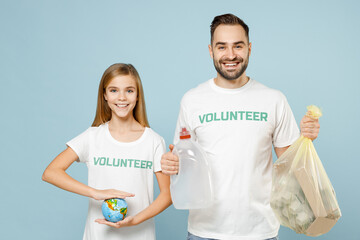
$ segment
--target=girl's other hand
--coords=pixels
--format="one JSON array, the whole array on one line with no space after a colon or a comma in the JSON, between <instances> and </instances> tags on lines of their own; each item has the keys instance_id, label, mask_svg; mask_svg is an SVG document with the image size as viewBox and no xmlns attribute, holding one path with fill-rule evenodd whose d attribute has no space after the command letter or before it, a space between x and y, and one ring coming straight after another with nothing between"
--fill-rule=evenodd
<instances>
[{"instance_id":1,"label":"girl's other hand","mask_svg":"<svg viewBox=\"0 0 360 240\"><path fill-rule=\"evenodd\" d=\"M125 219L115 223L108 221L104 219L97 219L94 221L100 224L104 224L115 228L118 228L132 226L136 225L136 222L134 217L133 216L129 216L125 218Z\"/></svg>"},{"instance_id":2,"label":"girl's other hand","mask_svg":"<svg viewBox=\"0 0 360 240\"><path fill-rule=\"evenodd\" d=\"M134 197L135 195L135 194L122 191L114 189L99 190L95 189L92 195L92 198L96 200L104 200L114 198L120 198L124 199L127 197Z\"/></svg>"}]
</instances>

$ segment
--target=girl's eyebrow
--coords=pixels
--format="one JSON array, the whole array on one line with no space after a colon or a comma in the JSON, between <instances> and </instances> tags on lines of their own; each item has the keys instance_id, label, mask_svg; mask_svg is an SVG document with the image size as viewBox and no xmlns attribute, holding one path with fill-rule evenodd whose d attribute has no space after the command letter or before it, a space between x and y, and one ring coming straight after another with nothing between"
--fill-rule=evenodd
<instances>
[{"instance_id":1,"label":"girl's eyebrow","mask_svg":"<svg viewBox=\"0 0 360 240\"><path fill-rule=\"evenodd\" d=\"M135 89L137 87L133 86L129 86L125 87L125 88L129 89L127 88L131 88ZM106 87L109 88L116 88L116 89L119 87L113 86L109 85L111 86Z\"/></svg>"}]
</instances>

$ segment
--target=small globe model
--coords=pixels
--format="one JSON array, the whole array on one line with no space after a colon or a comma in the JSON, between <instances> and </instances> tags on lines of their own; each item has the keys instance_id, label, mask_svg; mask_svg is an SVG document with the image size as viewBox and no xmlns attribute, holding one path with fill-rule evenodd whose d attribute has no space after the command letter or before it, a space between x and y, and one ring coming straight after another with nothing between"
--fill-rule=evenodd
<instances>
[{"instance_id":1,"label":"small globe model","mask_svg":"<svg viewBox=\"0 0 360 240\"><path fill-rule=\"evenodd\" d=\"M127 208L128 206L125 200L120 198L112 198L114 199L109 199L105 200L102 204L102 211L103 215L107 221L113 222L117 222L123 220L125 217L127 212Z\"/></svg>"}]
</instances>

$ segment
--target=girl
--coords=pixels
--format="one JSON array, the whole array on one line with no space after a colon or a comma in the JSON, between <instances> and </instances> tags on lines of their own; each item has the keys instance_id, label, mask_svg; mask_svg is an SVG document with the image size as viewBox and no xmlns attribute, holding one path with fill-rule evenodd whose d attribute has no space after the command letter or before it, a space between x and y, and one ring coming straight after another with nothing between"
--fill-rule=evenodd
<instances>
[{"instance_id":1,"label":"girl","mask_svg":"<svg viewBox=\"0 0 360 240\"><path fill-rule=\"evenodd\" d=\"M153 217L161 212L171 204L171 200L169 188L169 177L162 174L160 163L161 156L165 151L165 146L163 138L149 128L146 112L142 86L140 78L135 68L130 64L114 64L104 72L99 87L96 115L92 126L84 132L67 143L67 149L58 155L50 164L43 173L43 180L65 190L89 197L89 209L83 239L115 239L132 239L137 240L142 239L155 240L155 230ZM128 205L128 217L117 223L108 222L103 218L101 208L102 200L113 198L126 198ZM71 164L76 161L85 162L88 168L88 185L79 182L68 175L66 171ZM155 173L159 186L160 194L153 202L153 172Z\"/></svg>"}]
</instances>

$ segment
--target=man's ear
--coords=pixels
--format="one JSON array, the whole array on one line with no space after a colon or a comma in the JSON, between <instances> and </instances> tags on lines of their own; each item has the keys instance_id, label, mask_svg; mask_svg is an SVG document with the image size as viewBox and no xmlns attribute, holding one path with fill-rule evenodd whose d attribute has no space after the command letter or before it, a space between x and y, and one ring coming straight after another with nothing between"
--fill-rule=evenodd
<instances>
[{"instance_id":1,"label":"man's ear","mask_svg":"<svg viewBox=\"0 0 360 240\"><path fill-rule=\"evenodd\" d=\"M251 54L252 45L251 41L249 44L249 58Z\"/></svg>"},{"instance_id":2,"label":"man's ear","mask_svg":"<svg viewBox=\"0 0 360 240\"><path fill-rule=\"evenodd\" d=\"M211 44L208 45L210 57L213 59L213 52Z\"/></svg>"}]
</instances>

